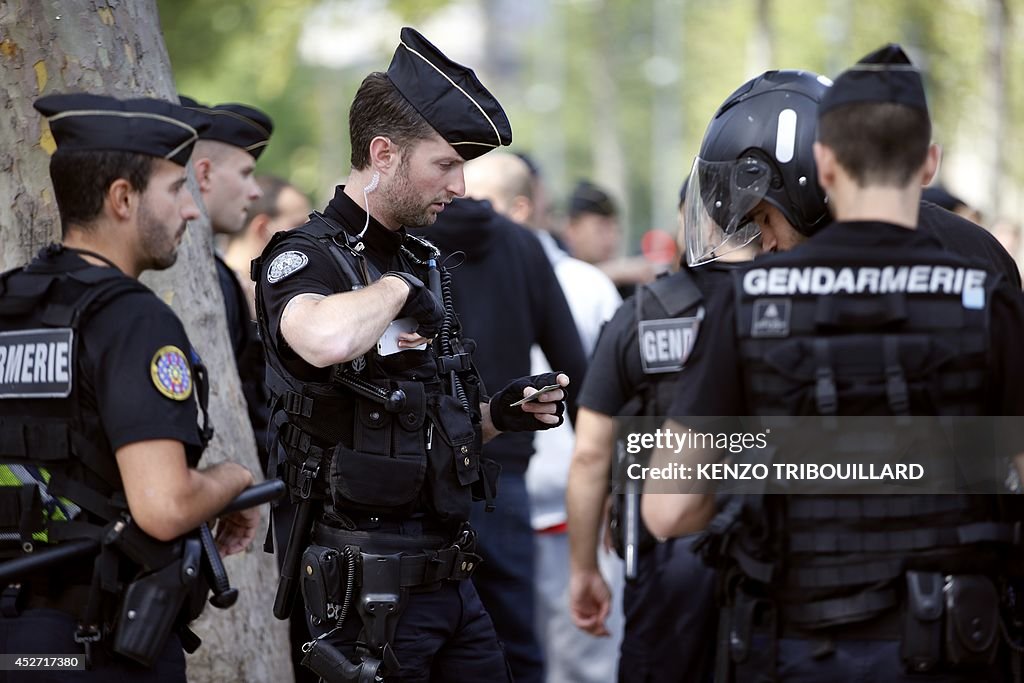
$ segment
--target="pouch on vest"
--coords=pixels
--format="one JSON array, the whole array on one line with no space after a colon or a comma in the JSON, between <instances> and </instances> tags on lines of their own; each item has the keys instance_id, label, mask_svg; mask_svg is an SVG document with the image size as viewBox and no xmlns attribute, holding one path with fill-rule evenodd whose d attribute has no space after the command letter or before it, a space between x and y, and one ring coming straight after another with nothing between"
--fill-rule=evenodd
<instances>
[{"instance_id":1,"label":"pouch on vest","mask_svg":"<svg viewBox=\"0 0 1024 683\"><path fill-rule=\"evenodd\" d=\"M468 519L472 496L465 489L480 479L480 458L481 444L471 420L458 399L444 394L432 395L428 409L433 428L429 451L430 469L429 485L432 504L435 511L441 519ZM456 476L452 477L453 470Z\"/></svg>"},{"instance_id":2,"label":"pouch on vest","mask_svg":"<svg viewBox=\"0 0 1024 683\"><path fill-rule=\"evenodd\" d=\"M395 424L404 413L388 413L380 403L359 397L355 403L356 414L353 426L353 449L339 443L332 451L329 482L335 505L339 510L354 505L365 511L386 514L405 514L414 512L427 470L427 460L422 448L415 445L416 436ZM406 388L413 393L413 410L419 410L415 405L417 401L422 405L422 389L417 395L415 382Z\"/></svg>"},{"instance_id":3,"label":"pouch on vest","mask_svg":"<svg viewBox=\"0 0 1024 683\"><path fill-rule=\"evenodd\" d=\"M954 575L948 578L945 591L946 611L945 645L947 661L952 664L992 664L996 656L999 640L1000 603L997 591L991 579L983 575Z\"/></svg>"},{"instance_id":4,"label":"pouch on vest","mask_svg":"<svg viewBox=\"0 0 1024 683\"><path fill-rule=\"evenodd\" d=\"M427 461L424 455L397 455L392 457L353 450L339 443L332 451L329 480L331 493L336 509L343 510L354 506L367 512L391 515L409 514L415 510L427 470Z\"/></svg>"}]
</instances>

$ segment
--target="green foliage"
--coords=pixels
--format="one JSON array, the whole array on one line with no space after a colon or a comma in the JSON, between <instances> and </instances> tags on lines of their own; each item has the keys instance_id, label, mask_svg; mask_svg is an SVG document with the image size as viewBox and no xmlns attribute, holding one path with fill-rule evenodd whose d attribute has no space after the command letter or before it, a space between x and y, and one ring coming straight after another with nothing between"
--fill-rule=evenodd
<instances>
[{"instance_id":1,"label":"green foliage","mask_svg":"<svg viewBox=\"0 0 1024 683\"><path fill-rule=\"evenodd\" d=\"M673 220L675 204L658 205L651 197L673 197L697 151L704 128L720 102L740 84L765 68L803 68L833 76L868 51L890 40L907 45L925 70L937 138L950 151L979 144L992 116L985 92L989 59L985 17L993 2L1005 1L1009 12L1006 41L1008 137L1015 140L1024 107L1024 93L1013 85L1024 82L1024 46L1016 20L1024 0L657 0L380 0L159 0L166 40L180 90L206 102L245 101L264 108L276 119L275 135L259 169L279 173L321 199L348 168L346 111L359 80L370 68L385 68L389 54L368 55L364 66L341 71L311 66L298 59L297 43L310 11L321 5L353 6L353 22L375 9L388 10L407 24L419 26L443 9L461 1L476 5L490 25L480 27L491 51L476 68L507 109L515 131L515 149L530 152L546 171L557 201L578 177L600 177L625 199L635 239L649 226ZM658 55L679 72L658 90L651 60ZM625 168L609 168L610 155L598 153L604 145L618 146ZM1024 162L1007 154L1007 170L1018 181L1024 178ZM769 64L762 61L756 46L767 38ZM768 24L759 26L759 1L767 12ZM671 129L654 130L667 111ZM652 168L661 157L668 160L664 167ZM660 120L654 112L656 102L662 103Z\"/></svg>"}]
</instances>

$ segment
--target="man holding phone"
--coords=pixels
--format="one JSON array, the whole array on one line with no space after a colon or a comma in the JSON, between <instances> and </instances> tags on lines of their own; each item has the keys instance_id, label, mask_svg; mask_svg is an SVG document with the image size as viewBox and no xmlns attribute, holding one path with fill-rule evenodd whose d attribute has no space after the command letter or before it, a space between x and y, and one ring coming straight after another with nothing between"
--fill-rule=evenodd
<instances>
[{"instance_id":1,"label":"man holding phone","mask_svg":"<svg viewBox=\"0 0 1024 683\"><path fill-rule=\"evenodd\" d=\"M482 443L503 431L531 431L561 424L566 376L553 374L516 380L487 400L452 305L450 277L437 263L438 252L429 242L407 235L405 226L429 226L450 201L464 192L462 163L511 141L511 128L501 106L468 69L451 61L414 29L405 28L388 73L371 73L362 83L351 106L352 173L323 212L302 227L276 236L251 270L257 283L257 315L268 358L268 381L278 408L274 453L298 505L285 554L275 614L287 614L302 557L302 591L315 639L306 645L304 663L327 680L356 680L362 675L396 676L404 680L505 680L508 670L491 622L468 578L480 562L467 521L473 498L492 502L498 469L480 454ZM391 355L379 340L395 319L415 321L416 328L396 333ZM530 394L538 399L518 406L511 405Z\"/></svg>"}]
</instances>

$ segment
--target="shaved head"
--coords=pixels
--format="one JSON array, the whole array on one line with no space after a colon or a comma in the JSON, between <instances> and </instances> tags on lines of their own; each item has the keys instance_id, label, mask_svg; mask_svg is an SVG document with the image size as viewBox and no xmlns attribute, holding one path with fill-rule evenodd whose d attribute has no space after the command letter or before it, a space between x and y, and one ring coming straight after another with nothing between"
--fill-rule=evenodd
<instances>
[{"instance_id":1,"label":"shaved head","mask_svg":"<svg viewBox=\"0 0 1024 683\"><path fill-rule=\"evenodd\" d=\"M513 154L505 152L492 152L465 163L464 172L467 197L489 201L499 213L508 215L518 197L532 202L533 196L532 178L529 168L523 160Z\"/></svg>"}]
</instances>

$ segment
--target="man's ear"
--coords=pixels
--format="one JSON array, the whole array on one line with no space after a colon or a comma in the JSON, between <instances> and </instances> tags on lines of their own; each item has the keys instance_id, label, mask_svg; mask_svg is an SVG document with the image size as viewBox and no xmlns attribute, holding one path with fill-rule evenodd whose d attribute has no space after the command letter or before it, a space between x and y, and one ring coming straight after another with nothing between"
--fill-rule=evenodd
<instances>
[{"instance_id":1,"label":"man's ear","mask_svg":"<svg viewBox=\"0 0 1024 683\"><path fill-rule=\"evenodd\" d=\"M937 143L932 143L929 147L927 155L921 171L921 187L928 186L937 175L941 160L941 148Z\"/></svg>"},{"instance_id":2,"label":"man's ear","mask_svg":"<svg viewBox=\"0 0 1024 683\"><path fill-rule=\"evenodd\" d=\"M114 217L122 221L129 220L133 215L140 193L135 190L127 179L118 178L108 186L104 202L104 208Z\"/></svg>"},{"instance_id":3,"label":"man's ear","mask_svg":"<svg viewBox=\"0 0 1024 683\"><path fill-rule=\"evenodd\" d=\"M193 166L197 182L201 193L205 194L210 191L212 184L211 180L212 162L209 157L198 158L193 160Z\"/></svg>"},{"instance_id":4,"label":"man's ear","mask_svg":"<svg viewBox=\"0 0 1024 683\"><path fill-rule=\"evenodd\" d=\"M371 140L369 150L370 162L373 169L386 176L398 160L398 148L390 139L384 136L376 136Z\"/></svg>"},{"instance_id":5,"label":"man's ear","mask_svg":"<svg viewBox=\"0 0 1024 683\"><path fill-rule=\"evenodd\" d=\"M817 141L813 143L813 153L817 170L818 180L820 186L827 194L834 185L836 177L836 167L837 163L833 150L827 146Z\"/></svg>"}]
</instances>

